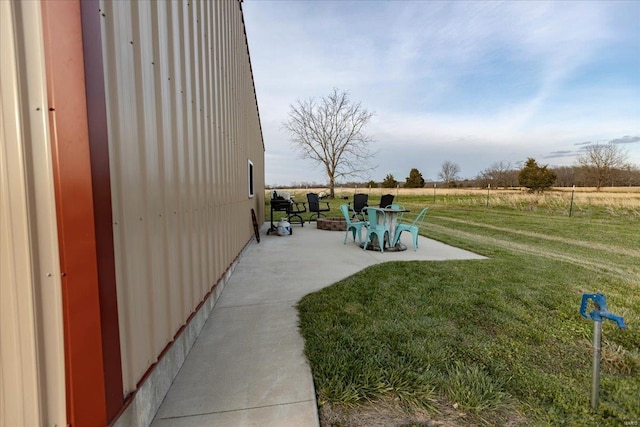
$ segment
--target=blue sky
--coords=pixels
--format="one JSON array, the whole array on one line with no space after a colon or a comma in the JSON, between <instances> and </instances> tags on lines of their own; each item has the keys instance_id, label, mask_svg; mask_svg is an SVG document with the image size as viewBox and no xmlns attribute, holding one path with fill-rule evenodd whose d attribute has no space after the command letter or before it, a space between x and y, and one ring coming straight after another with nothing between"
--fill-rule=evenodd
<instances>
[{"instance_id":1,"label":"blue sky","mask_svg":"<svg viewBox=\"0 0 640 427\"><path fill-rule=\"evenodd\" d=\"M292 1L244 0L243 8L266 150L265 157L265 180L270 186L304 182L327 182L323 169L299 158L282 126L292 102L329 95L334 88L347 91L353 100L375 114L366 132L375 139L374 149L379 151L369 178L380 182L389 173L402 182L412 168L418 168L426 179L436 179L444 160L459 164L463 178L472 178L493 163L503 161L516 165L530 157L549 165L573 165L585 142L617 142L628 152L630 162L640 166L640 1L493 2L381 1Z\"/></svg>"}]
</instances>

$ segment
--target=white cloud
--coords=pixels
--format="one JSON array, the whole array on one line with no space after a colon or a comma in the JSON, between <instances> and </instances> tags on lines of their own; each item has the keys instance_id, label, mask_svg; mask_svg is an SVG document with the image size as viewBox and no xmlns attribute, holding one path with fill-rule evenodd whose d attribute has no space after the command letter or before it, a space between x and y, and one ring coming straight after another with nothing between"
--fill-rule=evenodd
<instances>
[{"instance_id":1,"label":"white cloud","mask_svg":"<svg viewBox=\"0 0 640 427\"><path fill-rule=\"evenodd\" d=\"M368 131L377 139L385 161L374 177L382 178L387 164L407 173L411 166L407 156L466 162L462 173L471 177L494 161L505 160L514 162L530 156L547 156L584 140L606 140L640 134L640 82L636 71L640 66L640 40L632 16L640 14L639 2L378 2L275 2L246 0L243 4L267 153L267 183L324 179L321 170L310 169L309 163L298 160L280 126L294 100L327 95L333 87L349 91L352 98L377 114ZM640 148L632 147L632 158L640 164Z\"/></svg>"}]
</instances>

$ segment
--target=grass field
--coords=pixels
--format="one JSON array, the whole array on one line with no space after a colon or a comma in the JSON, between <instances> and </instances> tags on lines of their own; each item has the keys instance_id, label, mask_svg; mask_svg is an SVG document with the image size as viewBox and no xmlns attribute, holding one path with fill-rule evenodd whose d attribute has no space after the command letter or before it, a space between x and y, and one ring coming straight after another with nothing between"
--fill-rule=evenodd
<instances>
[{"instance_id":1,"label":"grass field","mask_svg":"<svg viewBox=\"0 0 640 427\"><path fill-rule=\"evenodd\" d=\"M389 193L394 194L400 203L425 203L436 206L484 207L509 209L520 211L547 213L557 215L586 216L603 215L604 217L619 216L634 218L640 218L640 187L614 187L597 191L593 188L578 188L574 191L570 188L557 188L541 194L534 194L518 189L396 189L369 189L339 188L335 190L336 198L331 201L332 213L338 215L338 204L345 202L342 198L353 200L353 194L357 192L367 193L375 204L379 200L381 194ZM306 193L326 191L322 188L289 190L297 202L306 202ZM269 190L265 198L268 209Z\"/></svg>"},{"instance_id":2,"label":"grass field","mask_svg":"<svg viewBox=\"0 0 640 427\"><path fill-rule=\"evenodd\" d=\"M416 212L423 206L431 207L420 234L490 257L484 261L421 262L393 263L370 268L303 299L299 304L300 324L315 381L321 412L327 425L373 425L372 419L383 420L381 425L526 425L638 425L640 418L640 191L576 192L569 217L571 191L539 195L502 191L447 191L438 189L434 198L432 189L412 194L401 189L395 201ZM587 292L604 292L611 312L624 316L628 329L622 332L611 322L604 322L599 411L590 410L592 321L582 318L578 312L581 296ZM330 201L336 215L341 199ZM295 200L303 200L304 190L299 191ZM370 199L374 204L380 197L372 193Z\"/></svg>"}]
</instances>

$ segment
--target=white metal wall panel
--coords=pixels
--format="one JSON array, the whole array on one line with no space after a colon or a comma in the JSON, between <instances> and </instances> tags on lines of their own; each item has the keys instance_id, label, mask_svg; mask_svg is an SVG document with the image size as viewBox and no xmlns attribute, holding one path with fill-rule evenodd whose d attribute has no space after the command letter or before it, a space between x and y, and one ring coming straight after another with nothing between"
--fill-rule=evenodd
<instances>
[{"instance_id":1,"label":"white metal wall panel","mask_svg":"<svg viewBox=\"0 0 640 427\"><path fill-rule=\"evenodd\" d=\"M43 41L40 7L40 2L0 2L0 302L0 426L66 425L65 386L61 288L51 154L48 131Z\"/></svg>"},{"instance_id":2,"label":"white metal wall panel","mask_svg":"<svg viewBox=\"0 0 640 427\"><path fill-rule=\"evenodd\" d=\"M116 269L125 394L135 389L137 383L242 250L253 234L249 209L254 208L259 219L264 217L264 151L240 1L234 0L216 1L102 2L101 7L112 182ZM248 197L247 160L254 163L255 198Z\"/></svg>"}]
</instances>

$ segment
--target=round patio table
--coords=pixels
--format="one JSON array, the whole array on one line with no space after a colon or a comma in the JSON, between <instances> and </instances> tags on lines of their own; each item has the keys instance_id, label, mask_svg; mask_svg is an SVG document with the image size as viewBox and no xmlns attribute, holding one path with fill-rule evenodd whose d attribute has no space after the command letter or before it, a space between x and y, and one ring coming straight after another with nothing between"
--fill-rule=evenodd
<instances>
[{"instance_id":1,"label":"round patio table","mask_svg":"<svg viewBox=\"0 0 640 427\"><path fill-rule=\"evenodd\" d=\"M394 239L396 227L398 223L398 217L400 213L411 212L407 209L395 209L387 207L388 208L377 208L385 213L384 220L389 230L389 239ZM403 244L399 241L394 247L388 246L389 241L384 241L385 246L384 247L385 251L403 251L407 249L407 246ZM377 236L374 235L371 242L367 247L368 250L375 250L380 251L380 247L378 241ZM364 248L364 243L360 246Z\"/></svg>"}]
</instances>

